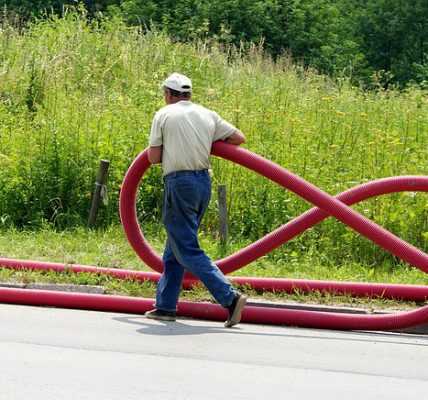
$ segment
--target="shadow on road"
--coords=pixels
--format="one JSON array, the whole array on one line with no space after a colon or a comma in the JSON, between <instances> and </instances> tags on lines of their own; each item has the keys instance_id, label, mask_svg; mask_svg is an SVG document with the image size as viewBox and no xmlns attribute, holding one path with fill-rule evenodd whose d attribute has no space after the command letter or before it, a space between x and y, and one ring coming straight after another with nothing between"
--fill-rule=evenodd
<instances>
[{"instance_id":1,"label":"shadow on road","mask_svg":"<svg viewBox=\"0 0 428 400\"><path fill-rule=\"evenodd\" d=\"M174 322L168 322L148 320L142 316L122 317L114 317L113 320L120 322L138 326L137 333L150 335L165 336L194 335L224 333L232 334L262 336L287 338L314 339L333 341L376 342L402 345L421 346L428 346L428 335L404 334L391 332L349 331L334 331L336 334L340 332L341 336L335 336L328 334L333 331L302 328L301 334L296 334L297 327L283 327L284 331L280 333L264 332L251 330L251 325L246 324L240 325L230 328L226 328L214 321L212 326L202 325L196 325L197 320L182 318ZM413 341L417 338L417 342Z\"/></svg>"},{"instance_id":2,"label":"shadow on road","mask_svg":"<svg viewBox=\"0 0 428 400\"><path fill-rule=\"evenodd\" d=\"M218 326L195 325L195 320L180 319L174 322L170 322L147 320L145 317L139 316L134 317L114 317L113 320L139 326L140 327L136 332L144 334L163 336L194 335L218 333L222 333L229 332L233 334L239 333L240 334L264 335L263 333L257 332L248 332L241 329L239 325L232 328L226 328L222 326L217 322ZM274 336L285 336L268 333L265 335ZM192 321L192 323L186 323L186 321Z\"/></svg>"}]
</instances>

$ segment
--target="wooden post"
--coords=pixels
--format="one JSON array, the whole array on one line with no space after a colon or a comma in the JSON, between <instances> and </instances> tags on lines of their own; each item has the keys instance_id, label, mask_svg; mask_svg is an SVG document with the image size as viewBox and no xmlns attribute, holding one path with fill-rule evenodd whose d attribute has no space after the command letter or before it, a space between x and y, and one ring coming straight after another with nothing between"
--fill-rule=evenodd
<instances>
[{"instance_id":1,"label":"wooden post","mask_svg":"<svg viewBox=\"0 0 428 400\"><path fill-rule=\"evenodd\" d=\"M219 227L220 243L223 245L227 243L228 237L228 214L226 196L226 185L218 185L218 201L219 223Z\"/></svg>"},{"instance_id":2,"label":"wooden post","mask_svg":"<svg viewBox=\"0 0 428 400\"><path fill-rule=\"evenodd\" d=\"M104 186L106 176L109 166L109 160L101 160L94 192L93 196L91 209L90 214L88 220L88 227L93 228L96 222L100 201L102 190Z\"/></svg>"}]
</instances>

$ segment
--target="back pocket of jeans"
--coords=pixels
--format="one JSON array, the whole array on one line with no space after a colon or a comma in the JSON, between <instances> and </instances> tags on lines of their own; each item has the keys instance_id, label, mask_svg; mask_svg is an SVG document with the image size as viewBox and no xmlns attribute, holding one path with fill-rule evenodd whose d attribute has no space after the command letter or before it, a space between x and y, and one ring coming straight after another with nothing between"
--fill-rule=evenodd
<instances>
[{"instance_id":1,"label":"back pocket of jeans","mask_svg":"<svg viewBox=\"0 0 428 400\"><path fill-rule=\"evenodd\" d=\"M196 187L192 185L186 185L182 184L184 185L177 185L176 188L177 194L179 194L181 200L183 201L189 206L193 208L197 208L198 200L198 193Z\"/></svg>"}]
</instances>

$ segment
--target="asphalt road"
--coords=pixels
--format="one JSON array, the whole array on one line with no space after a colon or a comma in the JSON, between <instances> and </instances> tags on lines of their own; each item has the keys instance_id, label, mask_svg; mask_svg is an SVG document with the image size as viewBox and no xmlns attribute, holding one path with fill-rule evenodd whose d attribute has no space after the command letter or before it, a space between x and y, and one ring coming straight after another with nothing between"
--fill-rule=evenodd
<instances>
[{"instance_id":1,"label":"asphalt road","mask_svg":"<svg viewBox=\"0 0 428 400\"><path fill-rule=\"evenodd\" d=\"M6 305L0 304L0 400L27 399L74 399L118 399L122 400L141 399L205 400L212 399L294 399L298 400L315 399L426 399L428 391L428 336L387 333L343 332L241 324L228 330L218 322L181 319L174 323L163 323L146 319L140 315L133 315Z\"/></svg>"}]
</instances>

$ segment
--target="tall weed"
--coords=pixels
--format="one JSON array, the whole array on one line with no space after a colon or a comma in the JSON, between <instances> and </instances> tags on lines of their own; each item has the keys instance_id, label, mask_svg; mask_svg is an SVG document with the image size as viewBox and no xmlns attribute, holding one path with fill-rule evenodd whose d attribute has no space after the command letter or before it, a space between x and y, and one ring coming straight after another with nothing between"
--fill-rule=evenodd
<instances>
[{"instance_id":1,"label":"tall weed","mask_svg":"<svg viewBox=\"0 0 428 400\"><path fill-rule=\"evenodd\" d=\"M87 218L98 165L101 157L111 161L107 184L110 196L109 206L101 209L100 222L105 225L118 224L118 198L124 174L135 156L147 146L152 117L164 101L159 85L170 72L179 71L192 77L195 87L194 100L216 111L243 131L248 139L246 147L298 174L331 194L335 194L361 183L388 176L414 174L427 175L428 123L428 102L426 92L416 87L401 93L393 90L365 92L349 85L347 81L334 82L312 71L293 64L285 56L273 63L257 46L246 50L234 48L224 49L212 42L188 44L175 43L160 33L127 27L119 20L89 20L74 12L59 18L55 17L35 23L22 32L4 23L0 32L0 222L3 226L32 227L37 228L49 223L59 228L84 225ZM306 210L310 206L284 189L236 165L213 158L214 184L227 183L232 239L251 242ZM392 257L332 219L328 219L269 256L274 260L287 263L302 253L328 255L330 262L396 263ZM357 210L420 248L426 249L428 239L427 194L407 193L370 200L355 206ZM158 166L150 169L142 185L137 206L143 223L159 221L161 192L160 170ZM203 226L204 231L216 238L216 204L213 200Z\"/></svg>"}]
</instances>

